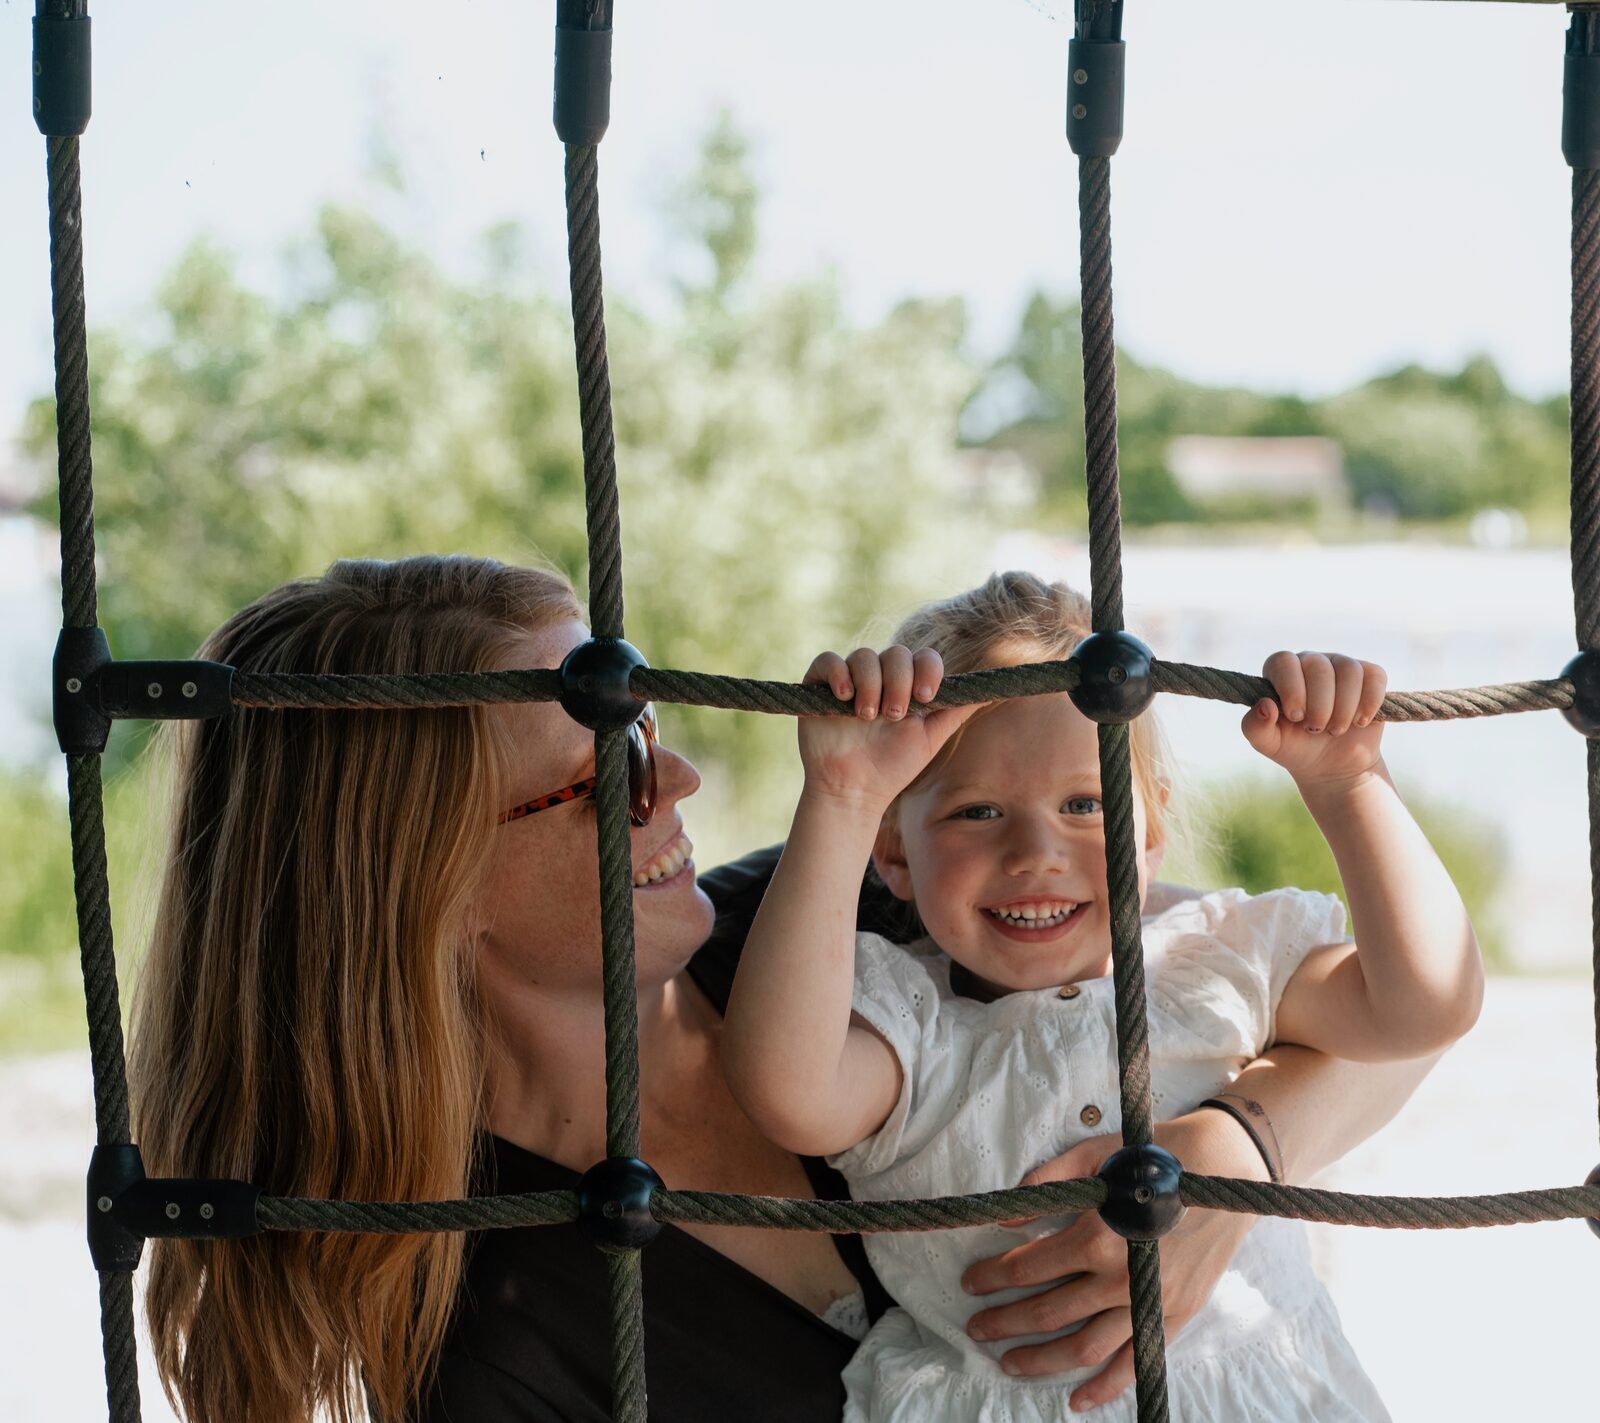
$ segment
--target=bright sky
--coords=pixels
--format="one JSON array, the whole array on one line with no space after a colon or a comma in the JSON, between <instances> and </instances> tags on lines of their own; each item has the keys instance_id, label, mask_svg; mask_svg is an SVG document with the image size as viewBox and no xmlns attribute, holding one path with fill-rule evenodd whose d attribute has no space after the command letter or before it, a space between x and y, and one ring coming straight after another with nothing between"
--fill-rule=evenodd
<instances>
[{"instance_id":1,"label":"bright sky","mask_svg":"<svg viewBox=\"0 0 1600 1423\"><path fill-rule=\"evenodd\" d=\"M1559 153L1562 5L1400 3L1396 0L1127 0L1129 132L1113 171L1118 336L1128 350L1197 378L1324 393L1406 359L1446 364L1488 350L1522 389L1544 393L1565 385L1569 176ZM965 294L980 355L1002 343L1030 289L1076 290L1075 171L1062 132L1065 86L1068 0L816 0L789 6L721 0L617 0L613 125L602 149L602 232L608 281L647 300L664 263L660 199L718 106L726 103L754 137L766 191L764 265L771 277L836 267L852 311L868 320L902 294ZM248 272L270 281L280 247L326 199L376 201L448 264L467 263L474 235L496 220L517 217L532 231L542 282L564 282L560 149L549 122L553 10L550 0L275 0L270 5L150 0L99 8L95 18L95 116L84 146L89 307L96 324L128 318L192 237L210 232L249 257ZM49 321L43 143L29 119L29 0L4 0L0 19L0 437L12 426L25 396L48 385ZM403 206L364 179L379 132L402 161L411 185Z\"/></svg>"}]
</instances>

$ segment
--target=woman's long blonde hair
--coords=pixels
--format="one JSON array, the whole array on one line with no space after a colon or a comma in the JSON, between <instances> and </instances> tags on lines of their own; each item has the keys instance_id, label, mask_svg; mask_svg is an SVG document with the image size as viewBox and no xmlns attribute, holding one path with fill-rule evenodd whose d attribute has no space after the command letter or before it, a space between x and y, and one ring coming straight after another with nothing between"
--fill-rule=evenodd
<instances>
[{"instance_id":1,"label":"woman's long blonde hair","mask_svg":"<svg viewBox=\"0 0 1600 1423\"><path fill-rule=\"evenodd\" d=\"M349 1199L442 1199L465 1195L485 1106L483 1032L463 926L487 860L505 775L505 738L488 707L324 712L237 709L229 718L180 725L172 740L176 769L171 836L136 1004L129 1057L137 1139L149 1174L244 1178L272 1194ZM408 1417L425 1386L462 1277L462 1236L269 1233L237 1241L153 1241L146 1305L164 1388L194 1423L304 1423L322 1408L342 1423L361 1415L363 1389L380 1418ZM521 635L581 612L569 584L554 574L474 558L421 556L393 562L348 561L270 592L219 628L198 654L246 671L364 673L489 669L504 664Z\"/></svg>"}]
</instances>

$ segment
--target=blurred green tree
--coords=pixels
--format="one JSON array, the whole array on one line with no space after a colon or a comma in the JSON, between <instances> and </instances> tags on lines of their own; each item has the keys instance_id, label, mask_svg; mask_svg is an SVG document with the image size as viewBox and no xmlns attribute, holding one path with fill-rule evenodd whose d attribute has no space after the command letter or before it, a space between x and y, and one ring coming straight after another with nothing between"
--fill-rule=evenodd
<instances>
[{"instance_id":1,"label":"blurred green tree","mask_svg":"<svg viewBox=\"0 0 1600 1423\"><path fill-rule=\"evenodd\" d=\"M515 227L488 233L479 275L454 278L368 215L335 206L292 254L286 291L272 297L245 286L226 253L207 243L191 248L158 291L150 320L93 336L91 360L102 622L118 657L184 656L233 611L278 582L319 571L338 556L389 557L426 548L549 560L583 586L587 564L572 333L566 300L530 287ZM979 376L961 350L966 324L960 301L907 302L873 324L851 324L831 280L757 283L759 194L746 141L725 115L711 129L669 207L688 272L666 317L650 318L612 293L608 307L630 636L656 665L795 678L819 648L858 638L867 620L969 580L983 556L982 516L955 481L956 421ZM792 728L772 718L667 712L668 731L716 769L714 854L783 829L773 786L792 773ZM41 459L53 443L54 409L41 398L28 413L24 441ZM53 491L35 511L55 519Z\"/></svg>"}]
</instances>

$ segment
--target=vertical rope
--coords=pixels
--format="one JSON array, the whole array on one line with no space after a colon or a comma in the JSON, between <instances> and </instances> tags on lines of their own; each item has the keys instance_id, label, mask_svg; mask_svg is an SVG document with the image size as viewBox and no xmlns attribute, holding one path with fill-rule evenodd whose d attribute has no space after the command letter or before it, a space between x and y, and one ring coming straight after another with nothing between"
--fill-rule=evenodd
<instances>
[{"instance_id":1,"label":"vertical rope","mask_svg":"<svg viewBox=\"0 0 1600 1423\"><path fill-rule=\"evenodd\" d=\"M1571 522L1572 576L1577 641L1581 650L1600 648L1600 170L1578 168L1572 174L1571 325ZM1595 1003L1596 1104L1600 1113L1600 743L1590 740L1587 746L1587 786L1589 806L1592 926L1592 967ZM1574 15L1573 38L1584 52L1593 52L1595 17Z\"/></svg>"},{"instance_id":2,"label":"vertical rope","mask_svg":"<svg viewBox=\"0 0 1600 1423\"><path fill-rule=\"evenodd\" d=\"M1121 556L1117 413L1110 226L1110 160L1085 156L1079 160L1080 273L1092 617L1095 633L1122 631L1124 619ZM1145 1145L1154 1139L1142 942L1140 931L1133 793L1127 726L1101 724L1098 729L1105 825L1123 1137L1128 1145ZM1128 1242L1134 1340L1139 1423L1166 1423L1168 1412L1159 1253L1158 1243Z\"/></svg>"},{"instance_id":3,"label":"vertical rope","mask_svg":"<svg viewBox=\"0 0 1600 1423\"><path fill-rule=\"evenodd\" d=\"M589 605L592 631L598 636L621 637L625 628L620 526L599 237L597 147L568 143L565 152L568 251L582 437L589 558ZM632 858L625 732L596 733L596 759L607 1086L607 1152L612 1157L639 1155L639 1078L632 894ZM611 1297L613 1417L621 1423L645 1423L647 1411L641 1261L638 1251L608 1257ZM558 10L558 22L590 28L610 25L610 6L602 0L587 0L578 15L570 3Z\"/></svg>"},{"instance_id":4,"label":"vertical rope","mask_svg":"<svg viewBox=\"0 0 1600 1423\"><path fill-rule=\"evenodd\" d=\"M62 578L63 625L76 628L95 627L97 611L86 321L84 290L79 140L75 137L48 137L47 156ZM67 764L74 885L94 1087L97 1143L126 1144L130 1139L126 1073L107 879L100 755L69 754ZM130 1272L100 1272L101 1327L109 1414L114 1423L138 1423L140 1412Z\"/></svg>"},{"instance_id":5,"label":"vertical rope","mask_svg":"<svg viewBox=\"0 0 1600 1423\"><path fill-rule=\"evenodd\" d=\"M616 483L615 448L607 352L599 239L597 147L569 145L566 150L566 196L569 264L580 405L590 564L589 587L591 626L597 636L623 635L623 592L621 570L620 515Z\"/></svg>"}]
</instances>

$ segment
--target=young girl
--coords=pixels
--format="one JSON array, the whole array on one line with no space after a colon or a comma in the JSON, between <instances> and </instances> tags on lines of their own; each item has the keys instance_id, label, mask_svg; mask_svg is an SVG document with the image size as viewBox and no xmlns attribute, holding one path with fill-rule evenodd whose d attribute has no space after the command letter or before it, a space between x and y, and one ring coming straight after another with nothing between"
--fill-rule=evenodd
<instances>
[{"instance_id":1,"label":"young girl","mask_svg":"<svg viewBox=\"0 0 1600 1423\"><path fill-rule=\"evenodd\" d=\"M724 1062L734 1093L754 1122L791 1151L830 1155L859 1199L922 1197L1003 1189L1082 1139L1120 1129L1110 934L1097 730L1064 693L920 714L945 672L1066 657L1089 630L1088 602L1062 585L1010 573L910 618L887 653L819 656L807 676L855 703L856 717L800 721L805 783L791 833L746 945L725 1021ZM1456 889L1394 791L1379 751L1383 670L1348 658L1276 653L1263 669L1278 694L1247 711L1242 730L1253 748L1289 772L1336 856L1361 940L1348 943L1342 906L1333 896L1286 889L1255 896L1223 888L1142 921L1156 1116L1185 1113L1225 1088L1246 1061L1277 1040L1363 1061L1427 1055L1455 1040L1475 1022L1483 986L1476 942ZM1035 1423L1068 1417L1071 1391L1111 1351L1085 1328L1081 1369L1034 1379L984 1334L961 1278L971 1262L1063 1227L1058 1216L1024 1225L867 1236L868 1257L899 1305L874 1326L846 1371L846 1423L909 1423L943 1418ZM1341 1332L1334 1307L1312 1272L1299 1222L1261 1218L1200 1313L1167 1344L1173 1419L1330 1423L1388 1418ZM1141 906L1163 852L1171 777L1150 713L1130 724ZM868 855L891 890L912 905L928 935L905 948L853 929L856 891ZM1095 1416L1133 1418L1131 1390ZM983 1301L988 1307L1035 1292L1021 1288Z\"/></svg>"}]
</instances>

